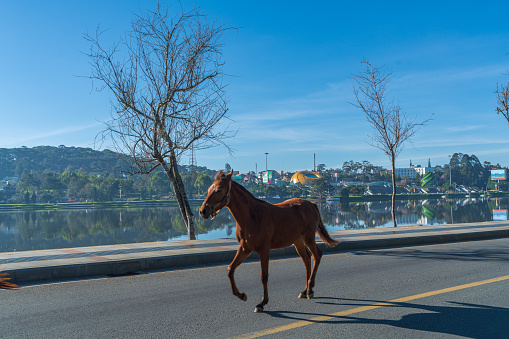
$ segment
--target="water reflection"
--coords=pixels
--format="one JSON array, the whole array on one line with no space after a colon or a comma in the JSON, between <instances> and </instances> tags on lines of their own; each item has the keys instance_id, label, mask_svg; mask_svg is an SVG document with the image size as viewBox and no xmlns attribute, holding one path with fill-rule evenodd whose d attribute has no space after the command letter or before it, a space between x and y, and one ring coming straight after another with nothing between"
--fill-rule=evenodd
<instances>
[{"instance_id":1,"label":"water reflection","mask_svg":"<svg viewBox=\"0 0 509 339\"><path fill-rule=\"evenodd\" d=\"M0 213L0 252L87 246L187 239L187 233L178 208L146 208L142 209L115 209ZM507 220L508 198L500 199L429 200L417 201L396 201L396 212L398 225L431 225L453 223L478 222L494 220ZM337 203L319 205L323 220L329 230L339 230L360 229L392 226L390 202L368 202L362 203L343 204ZM198 239L212 239L234 237L235 223L229 212L225 209L212 220L206 220L196 217ZM194 206L193 213L198 217L198 206Z\"/></svg>"},{"instance_id":2,"label":"water reflection","mask_svg":"<svg viewBox=\"0 0 509 339\"><path fill-rule=\"evenodd\" d=\"M396 201L396 217L399 226L420 225L430 225L489 221L494 220L507 220L507 211L509 198L493 199L476 199L470 198L457 200L445 199L401 201ZM340 204L325 204L321 206L322 218L330 230L340 230L357 229L392 226L391 211L391 201L385 202L369 202L346 205Z\"/></svg>"},{"instance_id":3,"label":"water reflection","mask_svg":"<svg viewBox=\"0 0 509 339\"><path fill-rule=\"evenodd\" d=\"M113 209L89 210L55 211L0 213L0 252L91 246L113 244L146 242L187 239L187 231L178 208ZM212 220L204 220L198 216L195 220L198 235L209 234L215 238L231 237L234 232L235 224L233 219L229 213L221 213ZM195 206L192 211L197 217L199 207Z\"/></svg>"}]
</instances>

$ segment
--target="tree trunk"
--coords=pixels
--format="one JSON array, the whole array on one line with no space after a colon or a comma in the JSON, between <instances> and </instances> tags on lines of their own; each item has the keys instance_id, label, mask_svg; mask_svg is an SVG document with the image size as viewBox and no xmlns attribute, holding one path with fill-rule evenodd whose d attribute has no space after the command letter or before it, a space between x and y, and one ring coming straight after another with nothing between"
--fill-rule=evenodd
<instances>
[{"instance_id":1,"label":"tree trunk","mask_svg":"<svg viewBox=\"0 0 509 339\"><path fill-rule=\"evenodd\" d=\"M171 168L175 181L179 188L180 193L182 198L183 206L185 212L185 216L184 218L187 222L187 227L189 240L196 240L195 229L194 216L190 207L185 190L185 188L178 170L178 166L175 153L172 151L170 154L170 160Z\"/></svg>"},{"instance_id":2,"label":"tree trunk","mask_svg":"<svg viewBox=\"0 0 509 339\"><path fill-rule=\"evenodd\" d=\"M391 156L392 174L392 184L393 188L392 195L392 204L391 213L393 221L393 226L397 228L396 211L395 207L396 195L396 184L395 165L395 156L393 155Z\"/></svg>"},{"instance_id":3,"label":"tree trunk","mask_svg":"<svg viewBox=\"0 0 509 339\"><path fill-rule=\"evenodd\" d=\"M196 240L195 232L194 217L191 211L190 207L185 191L184 186L179 173L178 170L176 158L173 153L170 157L170 169L165 161L161 162L161 166L162 166L165 172L172 183L173 190L175 194L181 214L186 225L189 240Z\"/></svg>"}]
</instances>

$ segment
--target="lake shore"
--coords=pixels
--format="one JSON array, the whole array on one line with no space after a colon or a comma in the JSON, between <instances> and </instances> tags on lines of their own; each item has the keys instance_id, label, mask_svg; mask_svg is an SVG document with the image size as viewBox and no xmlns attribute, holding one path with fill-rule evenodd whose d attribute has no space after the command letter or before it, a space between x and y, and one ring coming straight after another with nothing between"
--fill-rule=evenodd
<instances>
[{"instance_id":1,"label":"lake shore","mask_svg":"<svg viewBox=\"0 0 509 339\"><path fill-rule=\"evenodd\" d=\"M169 207L178 207L177 200L129 200L127 201L91 202L70 202L48 203L20 204L0 204L0 213L5 212L18 212L56 210L104 209L146 208ZM383 194L381 195L372 195L340 197L340 203L360 202L389 201L392 199L391 194ZM396 195L396 200L418 200L441 199L445 196L441 193L435 194L400 194ZM463 194L465 193L453 193L444 195L451 199L472 198L479 198L484 196L480 193ZM489 197L509 197L509 192L490 192ZM203 199L190 199L189 203L194 206L202 205ZM266 198L272 203L277 203L286 200L286 198ZM316 202L325 202L325 199L308 198L308 200Z\"/></svg>"}]
</instances>

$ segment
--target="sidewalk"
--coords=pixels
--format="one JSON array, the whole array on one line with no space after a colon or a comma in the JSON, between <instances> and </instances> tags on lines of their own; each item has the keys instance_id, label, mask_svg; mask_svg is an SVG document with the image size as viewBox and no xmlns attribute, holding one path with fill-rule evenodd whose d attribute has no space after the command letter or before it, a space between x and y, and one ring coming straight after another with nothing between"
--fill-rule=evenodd
<instances>
[{"instance_id":1,"label":"sidewalk","mask_svg":"<svg viewBox=\"0 0 509 339\"><path fill-rule=\"evenodd\" d=\"M227 264L234 258L238 245L235 239L213 239L215 240L173 241L101 246L46 250L0 253L0 270L10 273L13 282L18 283L38 281L50 281L91 276L120 275L143 271L213 264ZM477 223L402 227L339 231L331 231L330 235L341 243L333 248L326 248L322 242L318 242L322 251L330 253L374 248L403 246L509 237L509 221L478 222ZM296 250L292 247L271 251L271 257L296 256ZM258 260L258 256L253 254L247 259Z\"/></svg>"}]
</instances>

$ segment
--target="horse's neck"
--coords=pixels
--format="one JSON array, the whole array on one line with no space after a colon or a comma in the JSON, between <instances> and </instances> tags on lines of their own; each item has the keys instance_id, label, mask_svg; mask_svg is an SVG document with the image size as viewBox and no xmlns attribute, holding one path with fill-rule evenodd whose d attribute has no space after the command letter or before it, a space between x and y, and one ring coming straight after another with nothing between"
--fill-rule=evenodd
<instances>
[{"instance_id":1,"label":"horse's neck","mask_svg":"<svg viewBox=\"0 0 509 339\"><path fill-rule=\"evenodd\" d=\"M249 214L250 207L260 201L253 196L253 195L239 184L232 182L231 190L230 195L230 201L228 207L233 216L238 223L242 218L242 217Z\"/></svg>"}]
</instances>

